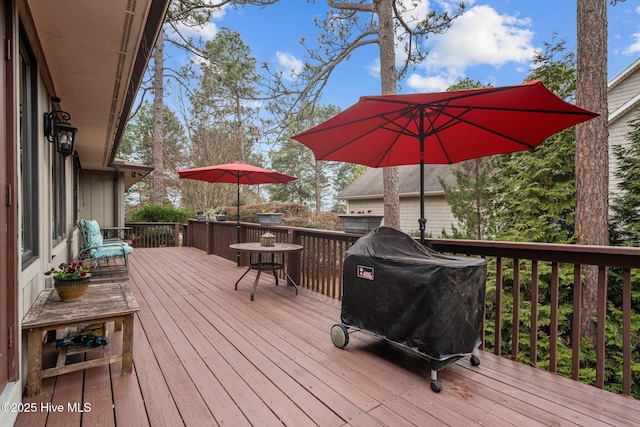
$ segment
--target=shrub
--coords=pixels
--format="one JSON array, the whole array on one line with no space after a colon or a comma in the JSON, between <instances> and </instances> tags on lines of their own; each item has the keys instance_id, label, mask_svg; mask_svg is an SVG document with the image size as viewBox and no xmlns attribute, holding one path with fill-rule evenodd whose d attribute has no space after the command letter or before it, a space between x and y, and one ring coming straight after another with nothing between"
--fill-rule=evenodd
<instances>
[{"instance_id":1,"label":"shrub","mask_svg":"<svg viewBox=\"0 0 640 427\"><path fill-rule=\"evenodd\" d=\"M341 224L337 213L322 212L318 217L306 206L297 203L273 202L267 203L246 205L240 207L240 221L258 223L257 214L264 211L283 213L282 225L297 227L332 230L341 230ZM233 207L228 210L228 220L236 221L236 208Z\"/></svg>"},{"instance_id":2,"label":"shrub","mask_svg":"<svg viewBox=\"0 0 640 427\"><path fill-rule=\"evenodd\" d=\"M187 221L188 218L193 216L193 212L183 209L176 208L170 205L146 205L134 211L132 215L131 221L136 222L178 222L182 223Z\"/></svg>"}]
</instances>

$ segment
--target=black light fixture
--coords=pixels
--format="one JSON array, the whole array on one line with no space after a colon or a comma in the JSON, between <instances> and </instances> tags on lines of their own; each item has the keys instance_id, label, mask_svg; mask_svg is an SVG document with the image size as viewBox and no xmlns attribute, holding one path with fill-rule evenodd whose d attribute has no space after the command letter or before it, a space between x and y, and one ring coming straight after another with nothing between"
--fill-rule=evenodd
<instances>
[{"instance_id":1,"label":"black light fixture","mask_svg":"<svg viewBox=\"0 0 640 427\"><path fill-rule=\"evenodd\" d=\"M78 129L72 126L69 122L70 118L70 114L61 110L57 110L49 113L45 113L44 122L44 130L46 138L50 142L55 143L57 152L66 157L74 153L75 139Z\"/></svg>"}]
</instances>

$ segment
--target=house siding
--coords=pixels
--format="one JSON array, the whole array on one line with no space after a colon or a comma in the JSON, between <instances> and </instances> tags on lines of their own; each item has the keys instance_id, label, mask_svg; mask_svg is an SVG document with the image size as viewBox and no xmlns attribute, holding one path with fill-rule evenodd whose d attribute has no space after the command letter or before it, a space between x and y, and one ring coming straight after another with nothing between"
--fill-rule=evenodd
<instances>
[{"instance_id":1,"label":"house siding","mask_svg":"<svg viewBox=\"0 0 640 427\"><path fill-rule=\"evenodd\" d=\"M442 229L451 232L451 226L457 224L456 219L452 215L450 207L446 202L443 195L425 196L425 217L428 219L425 227L425 235L433 237L442 237ZM420 200L419 196L406 196L400 198L400 230L411 235L415 235L419 234ZM363 199L347 200L347 212L356 212L361 211L377 215L383 215L383 198L372 198L370 199Z\"/></svg>"},{"instance_id":2,"label":"house siding","mask_svg":"<svg viewBox=\"0 0 640 427\"><path fill-rule=\"evenodd\" d=\"M633 104L632 100L640 94L640 58L612 80L615 84L610 84L608 95L609 125L609 205L611 206L613 200L619 193L619 187L620 180L615 176L619 168L617 160L613 153L613 147L618 145L629 146L628 133L632 130L628 123L638 116L639 107L637 102Z\"/></svg>"},{"instance_id":3,"label":"house siding","mask_svg":"<svg viewBox=\"0 0 640 427\"><path fill-rule=\"evenodd\" d=\"M118 225L113 223L114 202L113 198L114 190L114 185L113 172L91 171L82 171L79 183L80 189L79 189L78 218L97 220L101 226L111 226Z\"/></svg>"}]
</instances>

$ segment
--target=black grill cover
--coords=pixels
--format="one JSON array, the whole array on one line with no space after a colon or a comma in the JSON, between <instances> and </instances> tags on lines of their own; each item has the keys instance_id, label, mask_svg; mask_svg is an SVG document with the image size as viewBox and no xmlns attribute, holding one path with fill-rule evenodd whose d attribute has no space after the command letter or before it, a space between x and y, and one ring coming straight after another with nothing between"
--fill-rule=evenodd
<instances>
[{"instance_id":1,"label":"black grill cover","mask_svg":"<svg viewBox=\"0 0 640 427\"><path fill-rule=\"evenodd\" d=\"M360 238L346 253L343 272L343 294L341 320L345 325L359 328L416 350L435 360L443 360L472 353L480 343L483 320L486 277L486 260L478 258L445 255L422 246L406 234L388 227L380 227Z\"/></svg>"}]
</instances>

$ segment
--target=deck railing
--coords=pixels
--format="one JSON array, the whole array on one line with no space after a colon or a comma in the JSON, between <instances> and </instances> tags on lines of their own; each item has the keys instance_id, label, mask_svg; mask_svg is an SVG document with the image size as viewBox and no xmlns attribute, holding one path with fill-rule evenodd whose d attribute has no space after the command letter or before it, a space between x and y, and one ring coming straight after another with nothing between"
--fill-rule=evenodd
<instances>
[{"instance_id":1,"label":"deck railing","mask_svg":"<svg viewBox=\"0 0 640 427\"><path fill-rule=\"evenodd\" d=\"M151 223L145 222L126 222L124 233L124 239L131 243L135 247L159 247L180 246L180 223L168 222L155 222Z\"/></svg>"},{"instance_id":2,"label":"deck railing","mask_svg":"<svg viewBox=\"0 0 640 427\"><path fill-rule=\"evenodd\" d=\"M490 332L483 335L483 348L498 354L507 353L513 359L568 376L576 380L585 380L601 388L617 388L609 385L610 377L622 377L621 385L615 390L626 395L638 395L640 388L640 360L632 360L632 348L638 354L640 339L638 330L632 330L632 317L638 319L638 314L632 308L632 292L640 293L640 286L637 281L632 282L633 274L640 272L640 248L546 244L486 241L427 239L426 244L438 252L485 257L488 263L487 298L485 330ZM285 261L289 273L298 285L338 299L342 296L342 265L346 250L361 236L340 232L290 227L267 227L250 223L239 223L240 241L259 241L259 236L268 230L276 235L276 241L302 244L304 248L300 254L288 255ZM595 362L593 368L586 354L582 351L580 330L570 325L579 325L582 312L582 287L573 284L582 282L581 269L585 265L598 269L598 294L597 319L607 319L614 315L618 321L607 330L607 321L597 323L595 337ZM191 221L182 228L186 244L234 261L237 254L229 249L229 245L236 242L237 227L235 222L216 222ZM611 273L620 274L621 299L617 302L606 299ZM606 363L605 352L620 363L614 369ZM589 367L586 372L595 372L592 378L580 378L585 366ZM547 348L548 359L541 360L539 348ZM248 259L244 256L239 259L240 265L246 265ZM503 338L503 328L512 325ZM619 354L610 354L612 350L619 348Z\"/></svg>"}]
</instances>

